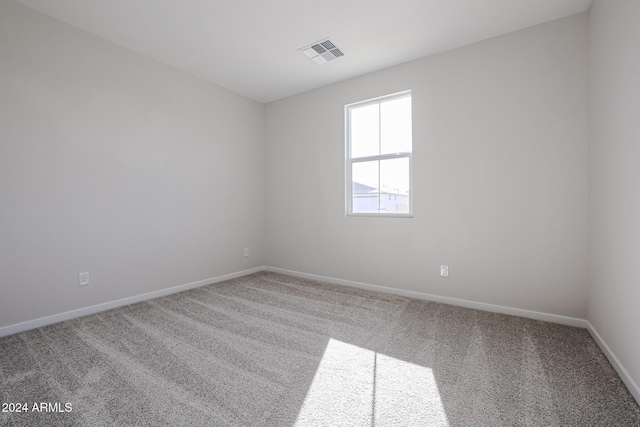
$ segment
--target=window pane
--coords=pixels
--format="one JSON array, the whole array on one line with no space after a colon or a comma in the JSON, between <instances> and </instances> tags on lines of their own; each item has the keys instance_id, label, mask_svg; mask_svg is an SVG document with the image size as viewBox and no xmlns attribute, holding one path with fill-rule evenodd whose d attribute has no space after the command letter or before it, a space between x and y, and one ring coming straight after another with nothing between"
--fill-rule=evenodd
<instances>
[{"instance_id":1,"label":"window pane","mask_svg":"<svg viewBox=\"0 0 640 427\"><path fill-rule=\"evenodd\" d=\"M377 213L379 210L379 194L378 189L379 167L379 161L370 161L368 162L358 162L352 164L352 205L354 213Z\"/></svg>"},{"instance_id":2,"label":"window pane","mask_svg":"<svg viewBox=\"0 0 640 427\"><path fill-rule=\"evenodd\" d=\"M351 147L351 157L354 158L379 155L379 103L371 105L350 109L350 125Z\"/></svg>"},{"instance_id":3,"label":"window pane","mask_svg":"<svg viewBox=\"0 0 640 427\"><path fill-rule=\"evenodd\" d=\"M412 146L411 92L407 91L353 104L347 106L346 135L348 167L350 171L347 182L351 195L347 214L411 214L410 205L410 174Z\"/></svg>"},{"instance_id":4,"label":"window pane","mask_svg":"<svg viewBox=\"0 0 640 427\"><path fill-rule=\"evenodd\" d=\"M411 109L411 97L407 96L402 98L386 102L380 103L381 113L381 154L386 154L412 151L412 132Z\"/></svg>"},{"instance_id":5,"label":"window pane","mask_svg":"<svg viewBox=\"0 0 640 427\"><path fill-rule=\"evenodd\" d=\"M380 161L380 213L409 213L409 158L393 159Z\"/></svg>"}]
</instances>

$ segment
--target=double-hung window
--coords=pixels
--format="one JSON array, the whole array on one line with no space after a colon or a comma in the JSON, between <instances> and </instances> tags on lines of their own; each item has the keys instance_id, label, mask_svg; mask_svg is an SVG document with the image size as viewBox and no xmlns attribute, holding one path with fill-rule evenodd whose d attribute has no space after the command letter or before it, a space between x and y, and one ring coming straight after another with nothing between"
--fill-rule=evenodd
<instances>
[{"instance_id":1,"label":"double-hung window","mask_svg":"<svg viewBox=\"0 0 640 427\"><path fill-rule=\"evenodd\" d=\"M406 91L395 94L347 105L345 109L346 141L346 171L347 215L408 217L412 216L412 197L411 193L412 161L412 122L411 91Z\"/></svg>"}]
</instances>

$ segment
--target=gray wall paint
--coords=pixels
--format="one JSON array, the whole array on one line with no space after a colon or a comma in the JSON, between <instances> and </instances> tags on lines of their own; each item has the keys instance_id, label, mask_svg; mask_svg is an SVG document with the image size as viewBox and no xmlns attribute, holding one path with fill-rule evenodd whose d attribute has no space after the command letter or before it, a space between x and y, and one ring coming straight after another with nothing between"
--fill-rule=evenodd
<instances>
[{"instance_id":1,"label":"gray wall paint","mask_svg":"<svg viewBox=\"0 0 640 427\"><path fill-rule=\"evenodd\" d=\"M272 266L422 292L576 317L587 317L636 381L640 384L640 339L638 310L640 265L640 205L636 196L639 177L640 47L640 2L617 0L594 0L587 25L585 13L365 76L267 105L266 152L264 107L6 0L0 3L0 327L267 264ZM343 108L344 104L406 89L414 90L415 218L400 220L344 217ZM90 271L92 286L77 288L77 272ZM438 276L439 264L449 264L452 273L446 280ZM589 108L589 157L587 173L587 104ZM250 258L241 257L244 246L252 248ZM265 258L264 225L269 239ZM590 40L587 61L587 28Z\"/></svg>"},{"instance_id":2,"label":"gray wall paint","mask_svg":"<svg viewBox=\"0 0 640 427\"><path fill-rule=\"evenodd\" d=\"M0 0L0 157L0 275L4 297L0 301L0 327L11 324L267 264L276 267L428 293L576 317L586 316L587 232L587 15L574 16L368 75L271 104L265 107L8 1ZM344 217L343 106L347 103L412 88L414 100L414 161L415 217L408 220ZM77 288L77 272L91 271L92 286ZM439 278L439 264L450 265L450 278ZM263 252L265 228L269 236L268 257ZM251 247L251 258L241 257L244 246Z\"/></svg>"},{"instance_id":3,"label":"gray wall paint","mask_svg":"<svg viewBox=\"0 0 640 427\"><path fill-rule=\"evenodd\" d=\"M469 300L580 318L586 316L588 204L587 191L587 15L580 14L368 75L266 105L265 194L265 220L268 266ZM414 131L414 219L345 217L343 108L345 104L408 89L413 91ZM441 279L438 266L449 265L450 277Z\"/></svg>"},{"instance_id":4,"label":"gray wall paint","mask_svg":"<svg viewBox=\"0 0 640 427\"><path fill-rule=\"evenodd\" d=\"M590 149L589 153L590 213L590 277L588 319L622 363L636 383L640 384L640 216L640 28L640 2L629 0L596 0L592 4L589 19L590 53L589 67L590 79Z\"/></svg>"},{"instance_id":5,"label":"gray wall paint","mask_svg":"<svg viewBox=\"0 0 640 427\"><path fill-rule=\"evenodd\" d=\"M119 47L9 1L2 0L0 10L0 327L263 265L263 170L264 106ZM90 271L92 284L85 288L78 288L78 272ZM251 257L243 258L241 249L251 247Z\"/></svg>"},{"instance_id":6,"label":"gray wall paint","mask_svg":"<svg viewBox=\"0 0 640 427\"><path fill-rule=\"evenodd\" d=\"M640 384L640 316L639 309L640 204L636 196L640 173L640 120L640 45L640 1L595 0L588 15L571 17L365 76L267 105L266 149L264 107L6 0L0 3L0 327L263 265L580 318L586 315L634 379ZM343 104L411 88L414 96L415 217L408 220L344 217ZM77 288L77 272L90 271L92 286ZM452 273L446 280L438 276L439 264L449 264ZM589 156L587 173L587 104L589 108ZM244 246L252 248L250 258L241 257ZM268 257L262 233L266 225ZM590 40L587 62L587 28Z\"/></svg>"}]
</instances>

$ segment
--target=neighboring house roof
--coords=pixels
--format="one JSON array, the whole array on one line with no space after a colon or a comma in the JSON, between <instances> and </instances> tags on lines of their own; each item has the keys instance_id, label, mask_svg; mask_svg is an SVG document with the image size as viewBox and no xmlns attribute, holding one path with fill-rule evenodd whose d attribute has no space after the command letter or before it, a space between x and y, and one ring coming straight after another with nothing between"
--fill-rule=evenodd
<instances>
[{"instance_id":1,"label":"neighboring house roof","mask_svg":"<svg viewBox=\"0 0 640 427\"><path fill-rule=\"evenodd\" d=\"M377 192L377 187L369 185L368 185L354 181L353 184L353 193L356 194L361 194L366 193Z\"/></svg>"},{"instance_id":2,"label":"neighboring house roof","mask_svg":"<svg viewBox=\"0 0 640 427\"><path fill-rule=\"evenodd\" d=\"M353 184L353 195L370 194L377 194L377 193L389 195L397 195L408 196L407 192L402 192L398 189L391 189L384 187L379 191L377 187L372 185L365 184L354 181Z\"/></svg>"}]
</instances>

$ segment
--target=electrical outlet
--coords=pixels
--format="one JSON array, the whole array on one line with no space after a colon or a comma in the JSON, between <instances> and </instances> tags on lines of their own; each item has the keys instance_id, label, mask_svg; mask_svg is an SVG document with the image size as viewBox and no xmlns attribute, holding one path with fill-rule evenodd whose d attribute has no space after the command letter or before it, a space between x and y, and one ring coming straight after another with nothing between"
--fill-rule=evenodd
<instances>
[{"instance_id":1,"label":"electrical outlet","mask_svg":"<svg viewBox=\"0 0 640 427\"><path fill-rule=\"evenodd\" d=\"M89 273L90 272L82 272L84 273L79 273L78 280L78 286L86 286L90 284Z\"/></svg>"},{"instance_id":2,"label":"electrical outlet","mask_svg":"<svg viewBox=\"0 0 640 427\"><path fill-rule=\"evenodd\" d=\"M249 248L244 248L244 257L248 257L249 255Z\"/></svg>"},{"instance_id":3,"label":"electrical outlet","mask_svg":"<svg viewBox=\"0 0 640 427\"><path fill-rule=\"evenodd\" d=\"M448 266L442 265L441 266L441 270L440 270L442 278L443 277L447 277L448 275L449 269L448 271Z\"/></svg>"}]
</instances>

